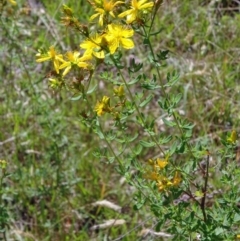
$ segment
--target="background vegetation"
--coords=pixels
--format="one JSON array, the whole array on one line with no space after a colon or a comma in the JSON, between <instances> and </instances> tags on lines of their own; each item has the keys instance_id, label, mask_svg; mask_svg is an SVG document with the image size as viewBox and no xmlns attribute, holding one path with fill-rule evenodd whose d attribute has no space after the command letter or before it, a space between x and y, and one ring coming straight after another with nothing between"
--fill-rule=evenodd
<instances>
[{"instance_id":1,"label":"background vegetation","mask_svg":"<svg viewBox=\"0 0 240 241\"><path fill-rule=\"evenodd\" d=\"M61 7L63 3L73 6L75 11L79 13L79 19L84 23L88 17L89 9L87 1L18 1L18 5L14 7L8 3L2 10L0 28L0 62L0 86L0 159L7 160L7 170L9 174L3 187L2 204L7 210L7 219L8 227L7 240L135 240L159 240L154 234L145 236L145 229L154 229L156 223L151 213L146 209L134 211L134 189L125 183L112 166L98 160L92 154L97 147L102 145L95 135L79 121L83 103L71 100L72 96L66 92L57 93L49 88L45 75L50 68L48 63L38 64L34 61L38 48L47 48L54 43L60 50L78 49L79 37L60 24ZM158 24L163 30L155 39L155 50L170 50L170 56L166 68L161 72L164 79L168 70L177 69L182 77L175 89L176 93L183 92L184 96L180 111L195 124L194 133L195 140L201 138L212 145L212 154L217 148L221 137L234 128L239 132L239 97L240 67L239 63L240 49L240 26L239 1L200 1L177 0L173 1L164 1L159 12ZM94 230L94 226L110 219L124 219L125 224L105 230ZM100 207L92 204L104 199L121 206L121 212L117 212L107 207ZM109 87L105 83L99 80L99 90ZM147 57L131 52L143 60ZM150 111L155 111L156 106L151 106ZM240 161L238 152L235 161ZM157 128L162 128L161 122Z\"/></svg>"}]
</instances>

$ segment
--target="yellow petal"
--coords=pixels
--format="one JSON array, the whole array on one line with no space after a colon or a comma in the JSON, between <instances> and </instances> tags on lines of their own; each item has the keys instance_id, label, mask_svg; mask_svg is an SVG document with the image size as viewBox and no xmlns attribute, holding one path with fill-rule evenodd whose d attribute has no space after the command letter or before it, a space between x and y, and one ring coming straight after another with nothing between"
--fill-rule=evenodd
<instances>
[{"instance_id":1,"label":"yellow petal","mask_svg":"<svg viewBox=\"0 0 240 241\"><path fill-rule=\"evenodd\" d=\"M95 14L93 14L90 18L90 20L92 20L99 16L101 14L97 13Z\"/></svg>"},{"instance_id":2,"label":"yellow petal","mask_svg":"<svg viewBox=\"0 0 240 241\"><path fill-rule=\"evenodd\" d=\"M162 160L158 158L157 161L158 168L159 167L163 169L168 163L166 160Z\"/></svg>"},{"instance_id":3,"label":"yellow petal","mask_svg":"<svg viewBox=\"0 0 240 241\"><path fill-rule=\"evenodd\" d=\"M153 7L154 3L152 2L148 3L147 3L140 6L139 7L138 9L151 8Z\"/></svg>"},{"instance_id":4,"label":"yellow petal","mask_svg":"<svg viewBox=\"0 0 240 241\"><path fill-rule=\"evenodd\" d=\"M65 69L62 75L65 76L71 69L71 65L70 65L66 68Z\"/></svg>"},{"instance_id":5,"label":"yellow petal","mask_svg":"<svg viewBox=\"0 0 240 241\"><path fill-rule=\"evenodd\" d=\"M93 51L93 55L98 58L101 59L105 58L105 56L104 51L98 51L100 52Z\"/></svg>"},{"instance_id":6,"label":"yellow petal","mask_svg":"<svg viewBox=\"0 0 240 241\"><path fill-rule=\"evenodd\" d=\"M37 59L36 62L43 62L51 59L51 57L49 56L45 56L47 57L42 57Z\"/></svg>"},{"instance_id":7,"label":"yellow petal","mask_svg":"<svg viewBox=\"0 0 240 241\"><path fill-rule=\"evenodd\" d=\"M114 40L110 42L109 45L109 50L111 54L114 54L116 50L118 47L118 41L116 40Z\"/></svg>"},{"instance_id":8,"label":"yellow petal","mask_svg":"<svg viewBox=\"0 0 240 241\"><path fill-rule=\"evenodd\" d=\"M126 16L131 14L133 11L132 9L125 11L118 15L119 18L122 18Z\"/></svg>"},{"instance_id":9,"label":"yellow petal","mask_svg":"<svg viewBox=\"0 0 240 241\"><path fill-rule=\"evenodd\" d=\"M59 66L59 69L62 69L67 67L71 65L71 63L67 61L65 62Z\"/></svg>"},{"instance_id":10,"label":"yellow petal","mask_svg":"<svg viewBox=\"0 0 240 241\"><path fill-rule=\"evenodd\" d=\"M57 74L59 74L59 61L58 60L54 60L53 62L55 70L56 70Z\"/></svg>"},{"instance_id":11,"label":"yellow petal","mask_svg":"<svg viewBox=\"0 0 240 241\"><path fill-rule=\"evenodd\" d=\"M123 39L122 37L121 42L121 46L122 44L123 48L128 49L134 48L134 44L132 40L130 39Z\"/></svg>"}]
</instances>

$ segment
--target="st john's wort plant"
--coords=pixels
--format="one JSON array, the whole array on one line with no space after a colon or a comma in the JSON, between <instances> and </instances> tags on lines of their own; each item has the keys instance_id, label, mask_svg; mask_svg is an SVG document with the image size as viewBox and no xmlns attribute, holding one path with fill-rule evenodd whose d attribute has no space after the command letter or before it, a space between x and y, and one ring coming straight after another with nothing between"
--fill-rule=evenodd
<instances>
[{"instance_id":1,"label":"st john's wort plant","mask_svg":"<svg viewBox=\"0 0 240 241\"><path fill-rule=\"evenodd\" d=\"M233 130L229 136L218 137L222 140L217 149L210 145L211 141L199 138L198 142L193 138L194 124L185 118L178 107L182 100L181 83L177 71L172 71L165 75L164 70L167 65L167 60L170 53L166 50L159 50L155 45L156 39L161 40L161 25L158 30L158 13L161 8L162 1L135 0L127 1L101 0L88 0L94 12L84 24L78 20L78 13L73 12L74 7L63 5L63 16L60 22L80 37L79 49L62 53L55 45L38 51L36 58L37 63L48 61L52 62L52 71L47 74L50 87L57 91L64 89L72 93L72 99L84 103L84 107L80 110L82 123L93 130L102 141L94 155L103 161L115 166L117 171L137 190L133 196L136 211L145 205L149 206L157 220L156 230L164 231L172 235L174 240L234 240L239 230L240 215L239 202L239 188L240 174L234 154L237 143L237 133Z\"/></svg>"}]
</instances>

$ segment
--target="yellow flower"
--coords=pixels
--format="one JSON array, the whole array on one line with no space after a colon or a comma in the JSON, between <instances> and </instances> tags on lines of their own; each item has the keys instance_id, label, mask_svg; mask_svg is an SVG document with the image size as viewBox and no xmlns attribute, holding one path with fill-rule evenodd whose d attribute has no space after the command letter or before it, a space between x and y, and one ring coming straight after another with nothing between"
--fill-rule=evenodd
<instances>
[{"instance_id":1,"label":"yellow flower","mask_svg":"<svg viewBox=\"0 0 240 241\"><path fill-rule=\"evenodd\" d=\"M106 96L104 96L101 101L97 101L99 102L97 103L94 110L96 111L98 116L100 116L104 114L106 112L111 112L110 103L110 98Z\"/></svg>"},{"instance_id":2,"label":"yellow flower","mask_svg":"<svg viewBox=\"0 0 240 241\"><path fill-rule=\"evenodd\" d=\"M240 239L240 234L238 234L237 237L237 239Z\"/></svg>"},{"instance_id":3,"label":"yellow flower","mask_svg":"<svg viewBox=\"0 0 240 241\"><path fill-rule=\"evenodd\" d=\"M64 63L58 68L61 69L65 68L64 73L63 71L63 76L65 76L71 69L74 65L79 67L80 68L86 68L90 65L84 61L91 59L91 56L85 55L81 57L79 57L80 53L77 51L73 51L75 52L68 52L66 53L66 57L68 60L69 61L64 61Z\"/></svg>"},{"instance_id":4,"label":"yellow flower","mask_svg":"<svg viewBox=\"0 0 240 241\"><path fill-rule=\"evenodd\" d=\"M174 186L178 186L180 183L182 179L181 180L181 176L179 172L177 171L176 171L174 176L172 180L173 187Z\"/></svg>"},{"instance_id":5,"label":"yellow flower","mask_svg":"<svg viewBox=\"0 0 240 241\"><path fill-rule=\"evenodd\" d=\"M143 176L147 179L157 181L159 178L159 176L157 172L153 171L149 172L148 172Z\"/></svg>"},{"instance_id":6,"label":"yellow flower","mask_svg":"<svg viewBox=\"0 0 240 241\"><path fill-rule=\"evenodd\" d=\"M90 39L83 41L80 45L80 46L82 49L86 49L84 55L93 55L98 58L103 59L105 56L104 52L101 47L102 40L103 36L98 34L94 34Z\"/></svg>"},{"instance_id":7,"label":"yellow flower","mask_svg":"<svg viewBox=\"0 0 240 241\"><path fill-rule=\"evenodd\" d=\"M237 134L235 130L234 129L231 133L230 137L228 138L227 139L228 142L232 144L235 144L237 139Z\"/></svg>"},{"instance_id":8,"label":"yellow flower","mask_svg":"<svg viewBox=\"0 0 240 241\"><path fill-rule=\"evenodd\" d=\"M93 14L90 18L90 20L92 20L99 16L99 25L103 27L104 21L105 16L109 14L113 17L115 18L114 12L114 7L125 2L120 1L115 2L114 0L109 0L111 1L106 0L96 1L96 0L94 1L96 2L91 4L95 6L95 11L98 13Z\"/></svg>"},{"instance_id":9,"label":"yellow flower","mask_svg":"<svg viewBox=\"0 0 240 241\"><path fill-rule=\"evenodd\" d=\"M126 22L129 24L131 23L140 17L140 15L142 12L145 13L145 11L150 11L154 4L153 2L147 2L147 0L142 0L138 1L136 0L132 0L131 3L131 9L127 10L117 16L120 18L124 18L123 17L127 16Z\"/></svg>"},{"instance_id":10,"label":"yellow flower","mask_svg":"<svg viewBox=\"0 0 240 241\"><path fill-rule=\"evenodd\" d=\"M165 159L163 159L157 158L157 162L156 160L157 164L155 165L161 169L163 169L168 163L169 162Z\"/></svg>"},{"instance_id":11,"label":"yellow flower","mask_svg":"<svg viewBox=\"0 0 240 241\"><path fill-rule=\"evenodd\" d=\"M129 38L133 36L134 32L132 29L128 29L122 25L110 24L108 26L107 34L106 32L105 39L106 39L108 43L108 47L111 54L114 54L118 47L122 46L122 47L126 49L130 49L134 47L134 44L132 40L130 39Z\"/></svg>"},{"instance_id":12,"label":"yellow flower","mask_svg":"<svg viewBox=\"0 0 240 241\"><path fill-rule=\"evenodd\" d=\"M156 184L158 188L159 191L163 191L167 189L168 188L174 184L170 181L170 180L165 177L161 177L157 180L157 184Z\"/></svg>"},{"instance_id":13,"label":"yellow flower","mask_svg":"<svg viewBox=\"0 0 240 241\"><path fill-rule=\"evenodd\" d=\"M161 169L165 168L165 167L168 163L168 157L167 157L164 159L157 158L157 159L158 160L154 161L151 159L148 160L148 162L152 167L153 165L153 169L156 170L158 169L159 171L159 167Z\"/></svg>"},{"instance_id":14,"label":"yellow flower","mask_svg":"<svg viewBox=\"0 0 240 241\"><path fill-rule=\"evenodd\" d=\"M151 159L149 159L148 162L149 165L154 166L155 165L155 161L154 161Z\"/></svg>"},{"instance_id":15,"label":"yellow flower","mask_svg":"<svg viewBox=\"0 0 240 241\"><path fill-rule=\"evenodd\" d=\"M124 88L121 84L121 86L114 88L114 94L119 97L120 97L120 98L125 96Z\"/></svg>"},{"instance_id":16,"label":"yellow flower","mask_svg":"<svg viewBox=\"0 0 240 241\"><path fill-rule=\"evenodd\" d=\"M42 62L46 61L51 60L53 61L54 67L57 73L59 74L59 70L60 62L64 62L62 54L57 54L53 46L52 46L48 49L50 50L46 53L44 53L38 52L40 53L36 54L37 59L36 62Z\"/></svg>"}]
</instances>

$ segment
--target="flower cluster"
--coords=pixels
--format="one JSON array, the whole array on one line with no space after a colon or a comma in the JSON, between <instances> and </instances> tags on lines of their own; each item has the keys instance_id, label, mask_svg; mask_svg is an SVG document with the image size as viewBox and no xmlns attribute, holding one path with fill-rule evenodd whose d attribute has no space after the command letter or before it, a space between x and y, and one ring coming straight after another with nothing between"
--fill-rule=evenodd
<instances>
[{"instance_id":1,"label":"flower cluster","mask_svg":"<svg viewBox=\"0 0 240 241\"><path fill-rule=\"evenodd\" d=\"M105 95L101 101L98 101L98 102L95 107L95 111L96 111L98 116L100 116L105 112L111 112L112 108L110 106L110 98L106 96Z\"/></svg>"},{"instance_id":2,"label":"flower cluster","mask_svg":"<svg viewBox=\"0 0 240 241\"><path fill-rule=\"evenodd\" d=\"M95 12L90 18L90 25L95 24L95 28L91 28L79 22L73 11L70 7L63 5L63 11L64 15L61 20L63 24L76 30L83 36L83 40L79 45L80 49L76 51L68 51L67 53L63 54L57 52L54 46L52 46L47 50L40 50L36 55L36 61L39 62L50 61L53 63L54 73L49 78L50 87L59 88L67 85L67 81L66 77L70 71L79 71L81 76L90 76L101 60L107 56L112 56L120 49L130 49L134 48L134 43L132 39L134 32L132 25L141 21L142 22L146 20L147 13L153 8L154 4L152 1L144 0L132 0L128 5L125 1L105 0L90 0L88 1L93 8ZM100 116L106 112L111 112L111 110L108 97L104 96L102 100L97 103L95 110L98 116ZM114 91L117 96L121 99L123 99L123 86L118 91ZM80 89L83 91L86 89L82 88ZM94 31L90 31L90 29L94 29ZM94 23L95 19L98 21Z\"/></svg>"},{"instance_id":3,"label":"flower cluster","mask_svg":"<svg viewBox=\"0 0 240 241\"><path fill-rule=\"evenodd\" d=\"M117 107L124 107L125 103L125 92L123 87L122 85L118 87L115 87L113 91L114 91L114 95L121 101L114 106L110 106L110 97L106 96L103 96L102 100L98 101L94 109L98 116L102 116L105 113L109 113L113 115L115 119L117 119L119 118L119 114L116 110Z\"/></svg>"},{"instance_id":4,"label":"flower cluster","mask_svg":"<svg viewBox=\"0 0 240 241\"><path fill-rule=\"evenodd\" d=\"M157 158L154 162L151 158L148 162L151 167L151 170L148 171L146 175L145 174L146 179L149 179L155 181L157 187L160 192L165 191L170 188L175 186L176 188L181 182L181 176L179 172L180 171L175 171L175 172L172 178L166 177L166 175L164 173L164 169L168 164L168 158L164 159Z\"/></svg>"}]
</instances>

